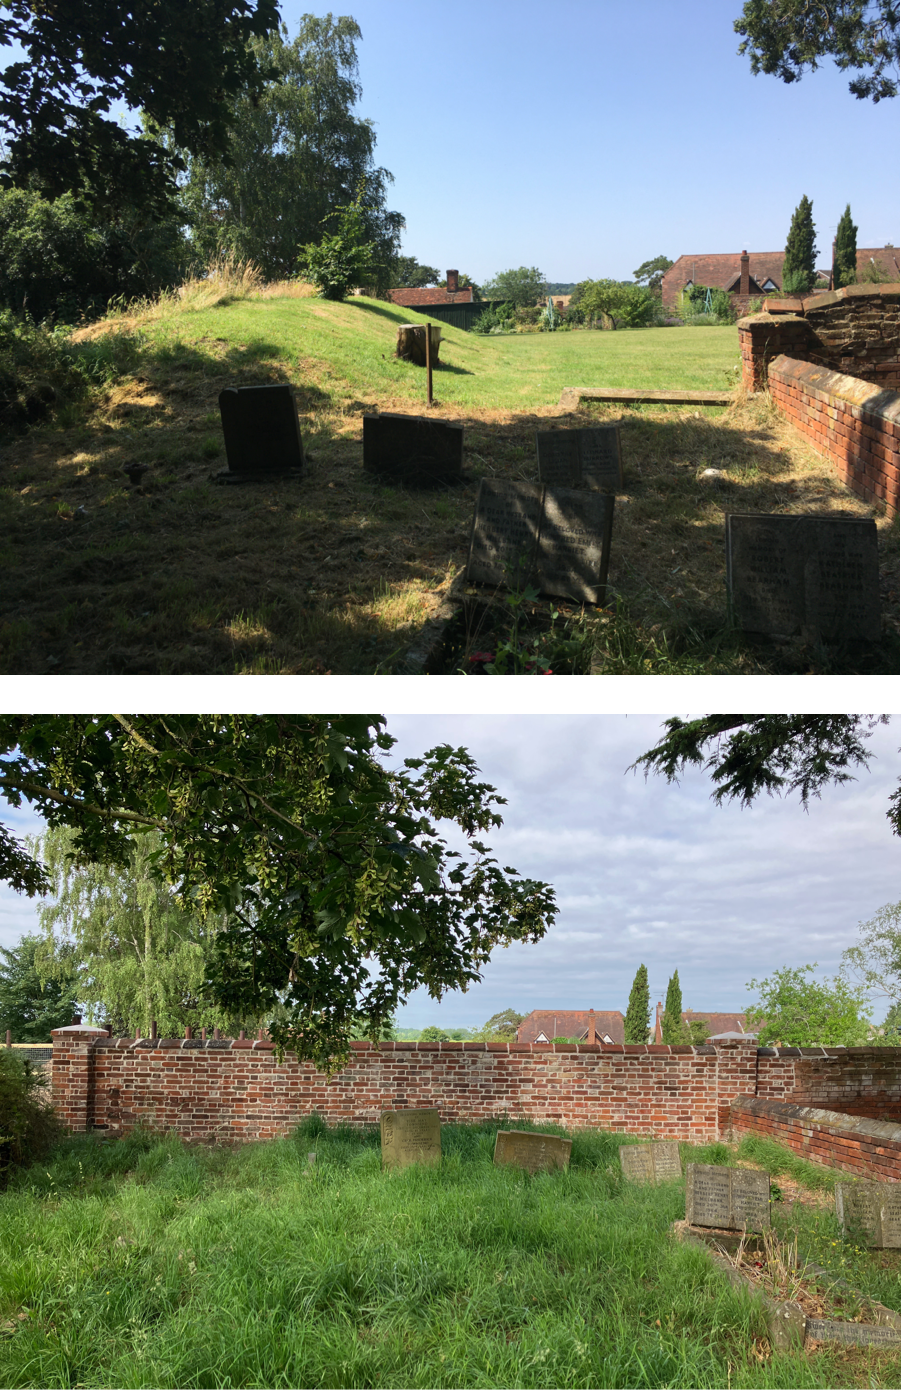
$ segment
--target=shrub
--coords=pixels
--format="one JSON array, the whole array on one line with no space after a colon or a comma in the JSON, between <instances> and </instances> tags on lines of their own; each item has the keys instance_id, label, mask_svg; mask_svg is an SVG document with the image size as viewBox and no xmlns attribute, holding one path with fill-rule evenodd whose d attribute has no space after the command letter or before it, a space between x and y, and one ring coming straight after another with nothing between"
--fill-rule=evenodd
<instances>
[{"instance_id":1,"label":"shrub","mask_svg":"<svg viewBox=\"0 0 901 1390\"><path fill-rule=\"evenodd\" d=\"M12 1171L42 1159L63 1136L65 1127L43 1094L48 1084L42 1070L34 1068L28 1060L19 1057L10 1050L0 1048L0 1186L5 1186Z\"/></svg>"},{"instance_id":2,"label":"shrub","mask_svg":"<svg viewBox=\"0 0 901 1390\"><path fill-rule=\"evenodd\" d=\"M361 205L361 193L355 202L335 210L339 228L335 233L324 236L320 244L304 246L298 258L298 267L302 275L318 286L320 298L342 301L353 286L367 283L377 271L374 263L378 248L375 243L367 240L364 211Z\"/></svg>"},{"instance_id":3,"label":"shrub","mask_svg":"<svg viewBox=\"0 0 901 1390\"><path fill-rule=\"evenodd\" d=\"M497 306L489 306L474 322L471 331L485 335L495 332L507 332L513 330L515 323L515 310L512 303L504 303Z\"/></svg>"}]
</instances>

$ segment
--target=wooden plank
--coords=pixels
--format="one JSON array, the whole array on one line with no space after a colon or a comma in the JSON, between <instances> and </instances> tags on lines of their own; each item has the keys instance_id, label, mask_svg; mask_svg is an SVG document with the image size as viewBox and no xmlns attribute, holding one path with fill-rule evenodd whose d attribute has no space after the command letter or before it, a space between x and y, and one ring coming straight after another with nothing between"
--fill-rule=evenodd
<instances>
[{"instance_id":1,"label":"wooden plank","mask_svg":"<svg viewBox=\"0 0 901 1390\"><path fill-rule=\"evenodd\" d=\"M565 388L559 401L559 405L576 406L580 400L588 399L612 402L640 404L688 404L726 406L733 402L733 393L721 391L651 390L591 387L581 388Z\"/></svg>"}]
</instances>

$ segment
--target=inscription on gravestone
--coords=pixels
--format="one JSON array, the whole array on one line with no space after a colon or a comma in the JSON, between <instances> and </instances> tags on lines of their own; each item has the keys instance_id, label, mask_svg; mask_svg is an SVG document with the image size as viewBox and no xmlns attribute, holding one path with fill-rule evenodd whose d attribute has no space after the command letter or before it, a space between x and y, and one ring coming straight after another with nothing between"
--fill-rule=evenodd
<instances>
[{"instance_id":1,"label":"inscription on gravestone","mask_svg":"<svg viewBox=\"0 0 901 1390\"><path fill-rule=\"evenodd\" d=\"M462 477L464 426L443 421L391 413L363 415L364 469L393 481L423 486L453 483Z\"/></svg>"},{"instance_id":2,"label":"inscription on gravestone","mask_svg":"<svg viewBox=\"0 0 901 1390\"><path fill-rule=\"evenodd\" d=\"M856 1323L845 1323L833 1320L806 1318L805 1336L819 1340L826 1340L855 1345L876 1345L895 1346L901 1343L901 1334L889 1327L874 1325L867 1326Z\"/></svg>"},{"instance_id":3,"label":"inscription on gravestone","mask_svg":"<svg viewBox=\"0 0 901 1390\"><path fill-rule=\"evenodd\" d=\"M691 1163L686 1166L686 1219L690 1225L757 1231L770 1228L769 1203L770 1182L767 1174L751 1170L735 1169L713 1165Z\"/></svg>"},{"instance_id":4,"label":"inscription on gravestone","mask_svg":"<svg viewBox=\"0 0 901 1390\"><path fill-rule=\"evenodd\" d=\"M846 1231L855 1226L862 1229L870 1246L877 1248L901 1248L901 1183L858 1182L837 1184L835 1194L837 1217Z\"/></svg>"},{"instance_id":5,"label":"inscription on gravestone","mask_svg":"<svg viewBox=\"0 0 901 1390\"><path fill-rule=\"evenodd\" d=\"M881 631L876 523L869 519L798 516L773 516L735 513L726 517L727 583L736 622L744 630L780 636L800 636L831 641L856 640L878 641Z\"/></svg>"},{"instance_id":6,"label":"inscription on gravestone","mask_svg":"<svg viewBox=\"0 0 901 1390\"><path fill-rule=\"evenodd\" d=\"M662 1141L653 1143L621 1146L619 1151L622 1170L625 1177L631 1181L643 1183L657 1183L682 1177L682 1168L678 1141Z\"/></svg>"},{"instance_id":7,"label":"inscription on gravestone","mask_svg":"<svg viewBox=\"0 0 901 1390\"><path fill-rule=\"evenodd\" d=\"M292 389L285 384L254 387L226 388L218 397L228 464L227 472L217 476L233 481L252 480L269 476L297 474L303 469L304 455L296 403Z\"/></svg>"},{"instance_id":8,"label":"inscription on gravestone","mask_svg":"<svg viewBox=\"0 0 901 1390\"><path fill-rule=\"evenodd\" d=\"M611 495L564 489L548 489L522 483L481 480L473 521L467 570L468 581L520 588L530 581L544 592L597 604L603 603L608 570L614 499Z\"/></svg>"},{"instance_id":9,"label":"inscription on gravestone","mask_svg":"<svg viewBox=\"0 0 901 1390\"><path fill-rule=\"evenodd\" d=\"M608 425L588 429L535 431L540 483L551 487L573 488L584 486L590 489L613 492L623 489L623 475L619 425Z\"/></svg>"},{"instance_id":10,"label":"inscription on gravestone","mask_svg":"<svg viewBox=\"0 0 901 1390\"><path fill-rule=\"evenodd\" d=\"M493 1161L497 1165L510 1165L522 1167L531 1173L569 1167L572 1141L556 1136L523 1131L498 1131Z\"/></svg>"},{"instance_id":11,"label":"inscription on gravestone","mask_svg":"<svg viewBox=\"0 0 901 1390\"><path fill-rule=\"evenodd\" d=\"M380 1118L382 1158L383 1166L393 1168L404 1168L414 1163L438 1164L441 1157L441 1134L439 1110L429 1109L385 1111Z\"/></svg>"}]
</instances>

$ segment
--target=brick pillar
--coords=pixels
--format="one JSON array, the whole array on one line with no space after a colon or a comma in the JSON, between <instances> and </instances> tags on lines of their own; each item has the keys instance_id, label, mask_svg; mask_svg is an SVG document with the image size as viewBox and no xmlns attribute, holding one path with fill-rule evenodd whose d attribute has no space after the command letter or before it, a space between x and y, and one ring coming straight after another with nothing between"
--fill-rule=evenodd
<instances>
[{"instance_id":1,"label":"brick pillar","mask_svg":"<svg viewBox=\"0 0 901 1390\"><path fill-rule=\"evenodd\" d=\"M717 1113L717 1139L724 1140L729 1138L731 1131L731 1105L737 1096L754 1096L757 1059L757 1038L745 1039L715 1042L717 1068L716 1079Z\"/></svg>"},{"instance_id":2,"label":"brick pillar","mask_svg":"<svg viewBox=\"0 0 901 1390\"><path fill-rule=\"evenodd\" d=\"M68 1129L73 1132L83 1132L91 1128L93 1120L93 1045L98 1037L107 1037L106 1030L77 1024L52 1031L53 1051L51 1069L51 1082L53 1103Z\"/></svg>"},{"instance_id":3,"label":"brick pillar","mask_svg":"<svg viewBox=\"0 0 901 1390\"><path fill-rule=\"evenodd\" d=\"M447 293L457 293L459 288L459 273L456 269L447 271Z\"/></svg>"},{"instance_id":4,"label":"brick pillar","mask_svg":"<svg viewBox=\"0 0 901 1390\"><path fill-rule=\"evenodd\" d=\"M596 1040L595 1012L592 1007L589 1011L589 1016L587 1042L590 1044L594 1044Z\"/></svg>"},{"instance_id":5,"label":"brick pillar","mask_svg":"<svg viewBox=\"0 0 901 1390\"><path fill-rule=\"evenodd\" d=\"M744 249L741 254L740 263L740 288L739 293L743 296L750 296L749 253Z\"/></svg>"}]
</instances>

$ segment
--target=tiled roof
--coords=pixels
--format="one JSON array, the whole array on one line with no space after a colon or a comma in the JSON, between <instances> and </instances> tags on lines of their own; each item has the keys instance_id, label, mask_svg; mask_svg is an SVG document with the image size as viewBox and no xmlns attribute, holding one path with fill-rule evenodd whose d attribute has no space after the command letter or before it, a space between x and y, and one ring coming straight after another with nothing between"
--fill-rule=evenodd
<instances>
[{"instance_id":1,"label":"tiled roof","mask_svg":"<svg viewBox=\"0 0 901 1390\"><path fill-rule=\"evenodd\" d=\"M883 247L884 248L857 249L857 267L859 273L864 271L867 265L873 262L885 273L885 283L896 283L901 277L901 268L899 268L899 248Z\"/></svg>"},{"instance_id":2,"label":"tiled roof","mask_svg":"<svg viewBox=\"0 0 901 1390\"><path fill-rule=\"evenodd\" d=\"M533 1010L523 1021L517 1031L517 1041L524 1043L537 1042L541 1033L548 1042L556 1036L587 1038L589 1023L589 1010ZM624 1040L624 1019L620 1011L594 1011L596 1041L603 1042L606 1035L614 1043L622 1044Z\"/></svg>"},{"instance_id":3,"label":"tiled roof","mask_svg":"<svg viewBox=\"0 0 901 1390\"><path fill-rule=\"evenodd\" d=\"M472 286L450 293L441 287L395 289L388 291L388 298L394 303L404 307L417 308L421 306L460 303L471 303L473 298Z\"/></svg>"},{"instance_id":4,"label":"tiled roof","mask_svg":"<svg viewBox=\"0 0 901 1390\"><path fill-rule=\"evenodd\" d=\"M691 283L738 292L740 286L741 252L682 255L664 275L662 283L662 298L665 305L674 306L686 284ZM785 250L775 252L749 253L750 293L760 292L768 278L781 290ZM872 260L885 271L886 283L899 280L899 249L882 247L873 249L857 248L857 264L860 271ZM817 274L828 282L829 269L820 269ZM821 254L831 259L831 248Z\"/></svg>"}]
</instances>

